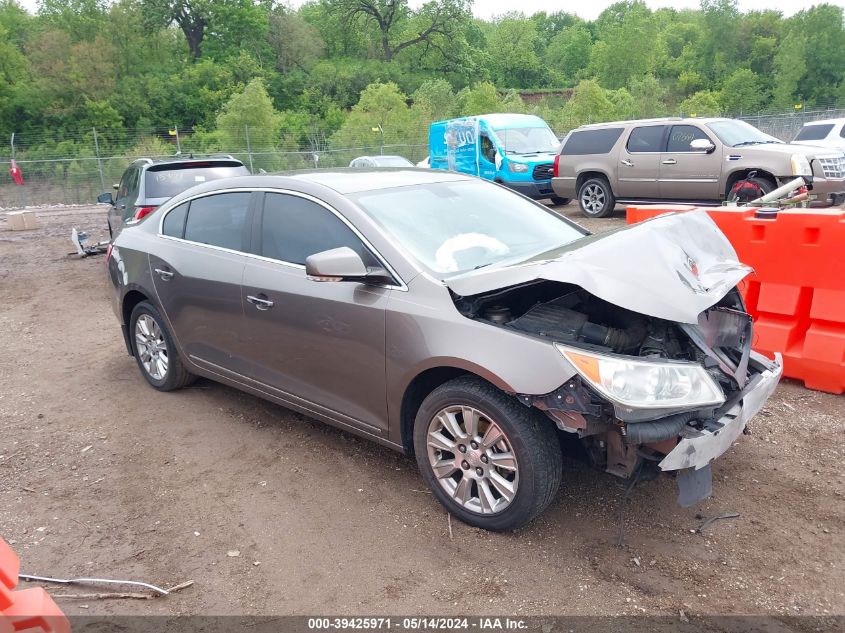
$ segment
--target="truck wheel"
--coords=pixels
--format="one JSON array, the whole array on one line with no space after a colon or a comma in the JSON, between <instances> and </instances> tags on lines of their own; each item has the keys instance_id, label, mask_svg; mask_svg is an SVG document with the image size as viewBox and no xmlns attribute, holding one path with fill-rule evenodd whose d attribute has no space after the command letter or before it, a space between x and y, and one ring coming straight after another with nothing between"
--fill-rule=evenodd
<instances>
[{"instance_id":1,"label":"truck wheel","mask_svg":"<svg viewBox=\"0 0 845 633\"><path fill-rule=\"evenodd\" d=\"M529 522L547 507L557 492L562 474L562 456L553 425L538 412L524 406L492 385L476 377L467 376L452 380L435 389L423 402L416 416L414 430L414 448L419 468L426 483L447 511L469 525L494 531L513 530Z\"/></svg>"},{"instance_id":2,"label":"truck wheel","mask_svg":"<svg viewBox=\"0 0 845 633\"><path fill-rule=\"evenodd\" d=\"M582 211L586 216L593 218L603 218L611 216L615 209L615 198L608 182L604 177L595 177L587 180L583 183L579 189L579 204Z\"/></svg>"}]
</instances>

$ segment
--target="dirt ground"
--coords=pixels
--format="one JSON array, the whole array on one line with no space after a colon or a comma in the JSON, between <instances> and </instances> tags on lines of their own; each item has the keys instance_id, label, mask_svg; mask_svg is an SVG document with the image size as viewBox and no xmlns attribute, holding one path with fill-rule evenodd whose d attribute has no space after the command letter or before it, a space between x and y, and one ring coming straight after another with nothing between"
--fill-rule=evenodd
<instances>
[{"instance_id":1,"label":"dirt ground","mask_svg":"<svg viewBox=\"0 0 845 633\"><path fill-rule=\"evenodd\" d=\"M68 614L511 614L515 615L698 614L845 614L845 510L844 506L845 400L785 381L745 436L714 465L714 497L689 510L676 506L674 482L664 477L633 490L624 517L624 546L616 546L623 482L567 458L562 489L550 508L536 521L517 533L491 534L451 520L424 487L413 460L246 394L205 380L182 392L158 394L144 382L122 342L119 326L106 301L103 257L69 258L71 226L100 233L105 224L102 209L40 210L42 229L13 233L0 215L0 533L20 555L22 572L56 577L92 576L141 580L167 587L191 579L195 586L160 600L58 600ZM703 519L730 511L741 517L715 522L702 533L694 533ZM588 223L594 231L624 224L621 217ZM52 586L52 594L90 591ZM572 204L561 211L580 220Z\"/></svg>"}]
</instances>

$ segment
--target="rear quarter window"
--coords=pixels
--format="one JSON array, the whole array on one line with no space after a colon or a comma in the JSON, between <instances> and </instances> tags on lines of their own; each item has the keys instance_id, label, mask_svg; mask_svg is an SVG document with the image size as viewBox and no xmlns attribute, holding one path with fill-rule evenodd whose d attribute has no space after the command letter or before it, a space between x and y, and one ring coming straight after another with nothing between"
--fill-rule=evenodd
<instances>
[{"instance_id":1,"label":"rear quarter window","mask_svg":"<svg viewBox=\"0 0 845 633\"><path fill-rule=\"evenodd\" d=\"M827 137L827 136L833 128L835 124L818 124L816 125L807 125L802 128L797 135L794 140L801 141L821 140Z\"/></svg>"},{"instance_id":2,"label":"rear quarter window","mask_svg":"<svg viewBox=\"0 0 845 633\"><path fill-rule=\"evenodd\" d=\"M622 134L623 128L604 128L592 130L573 131L568 138L561 151L561 155L573 155L604 154L609 152Z\"/></svg>"}]
</instances>

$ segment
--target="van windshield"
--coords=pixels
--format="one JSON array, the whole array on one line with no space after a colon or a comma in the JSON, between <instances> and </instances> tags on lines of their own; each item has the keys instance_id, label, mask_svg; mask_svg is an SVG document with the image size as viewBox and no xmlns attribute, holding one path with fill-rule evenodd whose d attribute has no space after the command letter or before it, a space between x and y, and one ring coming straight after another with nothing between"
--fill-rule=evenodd
<instances>
[{"instance_id":1,"label":"van windshield","mask_svg":"<svg viewBox=\"0 0 845 633\"><path fill-rule=\"evenodd\" d=\"M525 128L497 129L495 133L505 153L511 154L557 153L561 143L548 127L527 127Z\"/></svg>"},{"instance_id":2,"label":"van windshield","mask_svg":"<svg viewBox=\"0 0 845 633\"><path fill-rule=\"evenodd\" d=\"M504 188L478 179L430 183L373 190L353 194L349 196L397 243L421 265L441 278L487 266L513 264L561 247L583 237L585 232L544 207Z\"/></svg>"},{"instance_id":3,"label":"van windshield","mask_svg":"<svg viewBox=\"0 0 845 633\"><path fill-rule=\"evenodd\" d=\"M706 124L724 144L733 147L762 144L781 143L783 142L763 132L751 125L743 121L737 120L725 120L721 121L717 121Z\"/></svg>"}]
</instances>

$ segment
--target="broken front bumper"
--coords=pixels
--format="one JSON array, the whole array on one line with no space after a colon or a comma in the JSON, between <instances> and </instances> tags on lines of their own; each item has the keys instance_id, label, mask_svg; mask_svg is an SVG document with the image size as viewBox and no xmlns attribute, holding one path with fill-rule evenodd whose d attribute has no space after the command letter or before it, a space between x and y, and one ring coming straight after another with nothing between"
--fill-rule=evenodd
<instances>
[{"instance_id":1,"label":"broken front bumper","mask_svg":"<svg viewBox=\"0 0 845 633\"><path fill-rule=\"evenodd\" d=\"M758 413L777 386L783 371L782 357L777 353L773 361L752 351L750 366L763 368L732 401L722 415L700 430L685 426L680 443L658 464L662 471L678 471L679 503L685 507L709 496L712 490L711 461L724 453L742 433L750 419Z\"/></svg>"}]
</instances>

